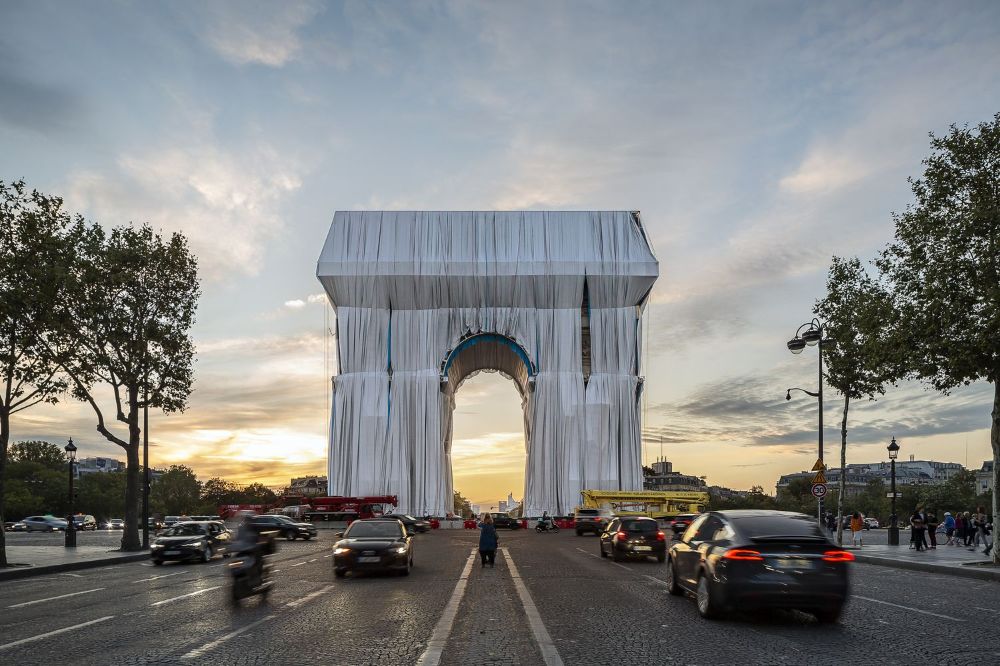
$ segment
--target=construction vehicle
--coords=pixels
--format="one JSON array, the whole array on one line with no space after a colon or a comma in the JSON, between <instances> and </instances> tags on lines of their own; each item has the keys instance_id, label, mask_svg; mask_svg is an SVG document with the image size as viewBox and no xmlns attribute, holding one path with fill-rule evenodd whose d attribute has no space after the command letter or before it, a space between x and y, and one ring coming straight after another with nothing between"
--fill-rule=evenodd
<instances>
[{"instance_id":1,"label":"construction vehicle","mask_svg":"<svg viewBox=\"0 0 1000 666\"><path fill-rule=\"evenodd\" d=\"M646 516L660 520L670 519L679 514L686 513L701 513L707 508L710 498L709 493L702 491L655 491L581 490L582 507L592 509L606 509L618 516Z\"/></svg>"}]
</instances>

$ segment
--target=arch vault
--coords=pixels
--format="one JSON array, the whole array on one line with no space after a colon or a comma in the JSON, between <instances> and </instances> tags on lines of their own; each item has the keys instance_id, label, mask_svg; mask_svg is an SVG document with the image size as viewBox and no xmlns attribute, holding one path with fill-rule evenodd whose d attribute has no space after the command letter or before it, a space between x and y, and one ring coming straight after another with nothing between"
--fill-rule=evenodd
<instances>
[{"instance_id":1,"label":"arch vault","mask_svg":"<svg viewBox=\"0 0 1000 666\"><path fill-rule=\"evenodd\" d=\"M455 392L466 378L482 370L498 370L512 379L521 393L526 437L525 515L564 514L578 504L581 488L641 490L640 392L641 314L659 270L637 213L626 211L572 212L415 212L339 211L334 217L316 272L336 311L337 375L334 382L328 468L329 493L337 495L398 494L402 511L443 516L452 506L451 437Z\"/></svg>"}]
</instances>

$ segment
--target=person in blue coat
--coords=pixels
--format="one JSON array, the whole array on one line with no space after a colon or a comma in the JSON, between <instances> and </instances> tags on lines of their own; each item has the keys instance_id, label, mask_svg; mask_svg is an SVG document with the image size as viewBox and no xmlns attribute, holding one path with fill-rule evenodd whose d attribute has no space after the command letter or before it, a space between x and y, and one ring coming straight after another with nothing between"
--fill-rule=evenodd
<instances>
[{"instance_id":1,"label":"person in blue coat","mask_svg":"<svg viewBox=\"0 0 1000 666\"><path fill-rule=\"evenodd\" d=\"M492 516L488 513L486 513L483 520L480 524L479 550L481 558L481 567L484 568L487 563L493 568L495 560L496 550L498 546L498 537Z\"/></svg>"}]
</instances>

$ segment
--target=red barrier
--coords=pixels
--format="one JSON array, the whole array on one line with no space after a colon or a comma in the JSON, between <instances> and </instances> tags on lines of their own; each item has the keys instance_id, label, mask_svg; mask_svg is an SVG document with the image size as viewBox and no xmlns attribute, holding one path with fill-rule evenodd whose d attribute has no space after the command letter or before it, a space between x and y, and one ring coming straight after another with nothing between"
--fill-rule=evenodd
<instances>
[{"instance_id":1,"label":"red barrier","mask_svg":"<svg viewBox=\"0 0 1000 666\"><path fill-rule=\"evenodd\" d=\"M464 521L464 529L477 529L477 524L476 520L472 519L468 519Z\"/></svg>"},{"instance_id":2,"label":"red barrier","mask_svg":"<svg viewBox=\"0 0 1000 666\"><path fill-rule=\"evenodd\" d=\"M528 525L528 523L527 519L523 519L520 521L520 525L522 529L527 529Z\"/></svg>"},{"instance_id":3,"label":"red barrier","mask_svg":"<svg viewBox=\"0 0 1000 666\"><path fill-rule=\"evenodd\" d=\"M432 518L430 521L430 525L432 529L439 529L440 527L440 522L438 519Z\"/></svg>"}]
</instances>

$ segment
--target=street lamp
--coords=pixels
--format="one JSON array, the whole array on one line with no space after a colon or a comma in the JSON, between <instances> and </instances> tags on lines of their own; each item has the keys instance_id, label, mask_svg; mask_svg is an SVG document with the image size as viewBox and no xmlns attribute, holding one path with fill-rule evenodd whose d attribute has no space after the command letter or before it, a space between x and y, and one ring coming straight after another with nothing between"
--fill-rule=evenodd
<instances>
[{"instance_id":1,"label":"street lamp","mask_svg":"<svg viewBox=\"0 0 1000 666\"><path fill-rule=\"evenodd\" d=\"M888 545L899 545L899 533L898 522L896 512L896 486L895 463L900 447L893 436L891 443L887 447L891 468L890 472L891 476L891 510L890 523L888 535Z\"/></svg>"},{"instance_id":2,"label":"street lamp","mask_svg":"<svg viewBox=\"0 0 1000 666\"><path fill-rule=\"evenodd\" d=\"M791 399L790 390L799 390L818 399L818 460L822 464L824 457L823 434L823 360L822 353L824 343L832 342L831 338L826 338L823 325L816 317L809 322L799 326L793 338L785 344L792 354L800 354L806 346L818 346L818 377L819 387L816 393L802 389L787 389L786 394L786 401ZM821 528L823 524L823 498L817 498L817 515Z\"/></svg>"},{"instance_id":3,"label":"street lamp","mask_svg":"<svg viewBox=\"0 0 1000 666\"><path fill-rule=\"evenodd\" d=\"M76 530L73 517L74 491L74 466L77 449L73 442L71 437L64 449L66 452L68 460L69 480L69 510L67 518L67 525L65 531L65 547L76 547Z\"/></svg>"}]
</instances>

